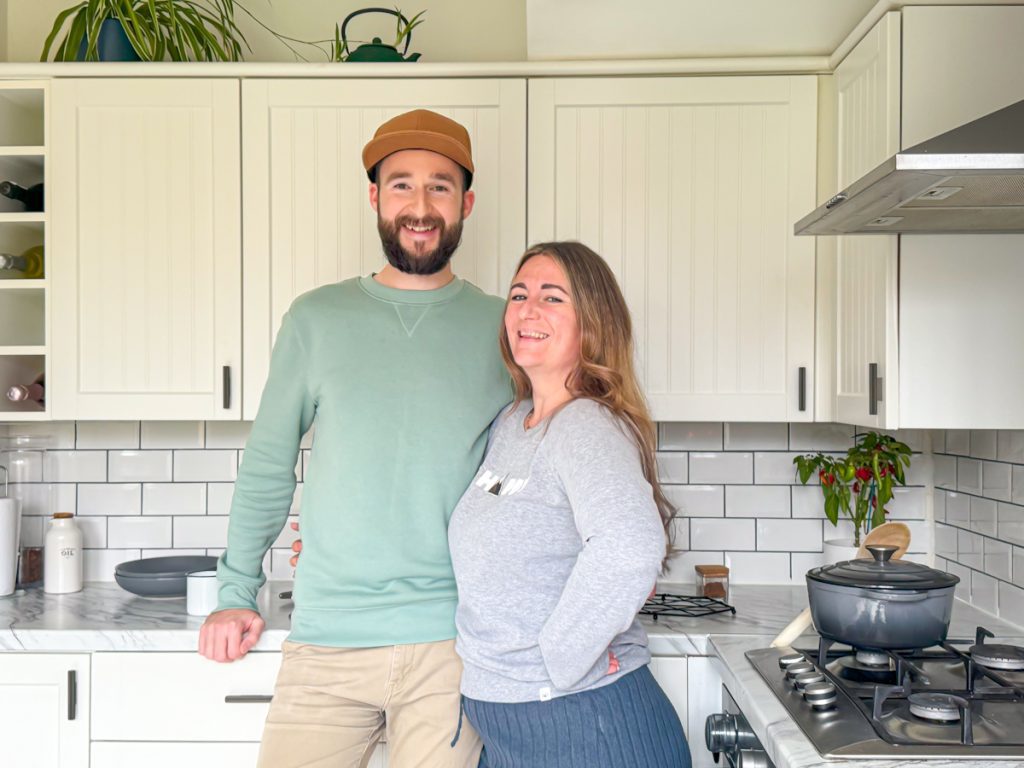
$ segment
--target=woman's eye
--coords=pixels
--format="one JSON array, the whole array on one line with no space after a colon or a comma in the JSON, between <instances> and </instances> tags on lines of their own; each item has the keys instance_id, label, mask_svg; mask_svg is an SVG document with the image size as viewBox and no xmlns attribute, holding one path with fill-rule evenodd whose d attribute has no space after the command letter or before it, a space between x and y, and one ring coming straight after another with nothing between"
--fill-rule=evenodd
<instances>
[{"instance_id":1,"label":"woman's eye","mask_svg":"<svg viewBox=\"0 0 1024 768\"><path fill-rule=\"evenodd\" d=\"M514 294L509 297L509 300L513 302L526 300L525 294Z\"/></svg>"},{"instance_id":2,"label":"woman's eye","mask_svg":"<svg viewBox=\"0 0 1024 768\"><path fill-rule=\"evenodd\" d=\"M550 303L563 303L563 298L556 296L547 296L544 300Z\"/></svg>"}]
</instances>

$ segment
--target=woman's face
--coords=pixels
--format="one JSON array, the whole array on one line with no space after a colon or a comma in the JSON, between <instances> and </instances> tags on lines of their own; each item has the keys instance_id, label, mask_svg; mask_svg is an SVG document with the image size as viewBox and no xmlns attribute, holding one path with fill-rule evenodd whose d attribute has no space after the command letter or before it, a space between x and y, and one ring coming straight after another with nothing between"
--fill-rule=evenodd
<instances>
[{"instance_id":1,"label":"woman's face","mask_svg":"<svg viewBox=\"0 0 1024 768\"><path fill-rule=\"evenodd\" d=\"M505 313L505 327L514 361L532 378L558 376L560 381L564 381L577 365L580 352L580 334L569 282L562 268L550 257L542 254L531 258L524 264L513 280Z\"/></svg>"}]
</instances>

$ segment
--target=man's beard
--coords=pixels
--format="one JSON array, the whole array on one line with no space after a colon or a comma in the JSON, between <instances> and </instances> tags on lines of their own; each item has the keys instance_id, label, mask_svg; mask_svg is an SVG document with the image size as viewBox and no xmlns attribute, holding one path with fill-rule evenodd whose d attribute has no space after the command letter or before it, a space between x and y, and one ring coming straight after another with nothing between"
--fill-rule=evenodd
<instances>
[{"instance_id":1,"label":"man's beard","mask_svg":"<svg viewBox=\"0 0 1024 768\"><path fill-rule=\"evenodd\" d=\"M389 263L395 268L404 273L416 275L433 275L446 267L461 241L463 224L461 219L449 227L440 217L428 217L420 219L401 215L392 222L387 222L382 219L378 210L378 229L384 253ZM400 232L404 225L421 226L433 226L437 228L439 235L438 245L434 250L411 253L400 243Z\"/></svg>"}]
</instances>

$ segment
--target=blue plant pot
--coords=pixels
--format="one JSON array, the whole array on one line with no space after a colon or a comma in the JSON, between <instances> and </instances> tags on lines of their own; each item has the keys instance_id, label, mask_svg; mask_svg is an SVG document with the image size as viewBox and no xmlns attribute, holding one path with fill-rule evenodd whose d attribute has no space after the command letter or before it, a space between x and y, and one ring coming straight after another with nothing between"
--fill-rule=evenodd
<instances>
[{"instance_id":1,"label":"blue plant pot","mask_svg":"<svg viewBox=\"0 0 1024 768\"><path fill-rule=\"evenodd\" d=\"M97 47L99 60L110 62L140 61L141 59L132 46L119 20L111 18L104 20L101 26ZM84 61L87 48L87 41L83 38L77 54L77 61Z\"/></svg>"}]
</instances>

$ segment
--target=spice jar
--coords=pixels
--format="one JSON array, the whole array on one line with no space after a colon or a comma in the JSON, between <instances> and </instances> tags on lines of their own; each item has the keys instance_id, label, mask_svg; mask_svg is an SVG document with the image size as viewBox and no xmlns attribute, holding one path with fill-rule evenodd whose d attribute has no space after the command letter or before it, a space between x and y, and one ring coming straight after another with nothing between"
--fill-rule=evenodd
<instances>
[{"instance_id":1,"label":"spice jar","mask_svg":"<svg viewBox=\"0 0 1024 768\"><path fill-rule=\"evenodd\" d=\"M699 596L718 599L728 603L729 596L729 568L722 565L695 565L697 592Z\"/></svg>"}]
</instances>

